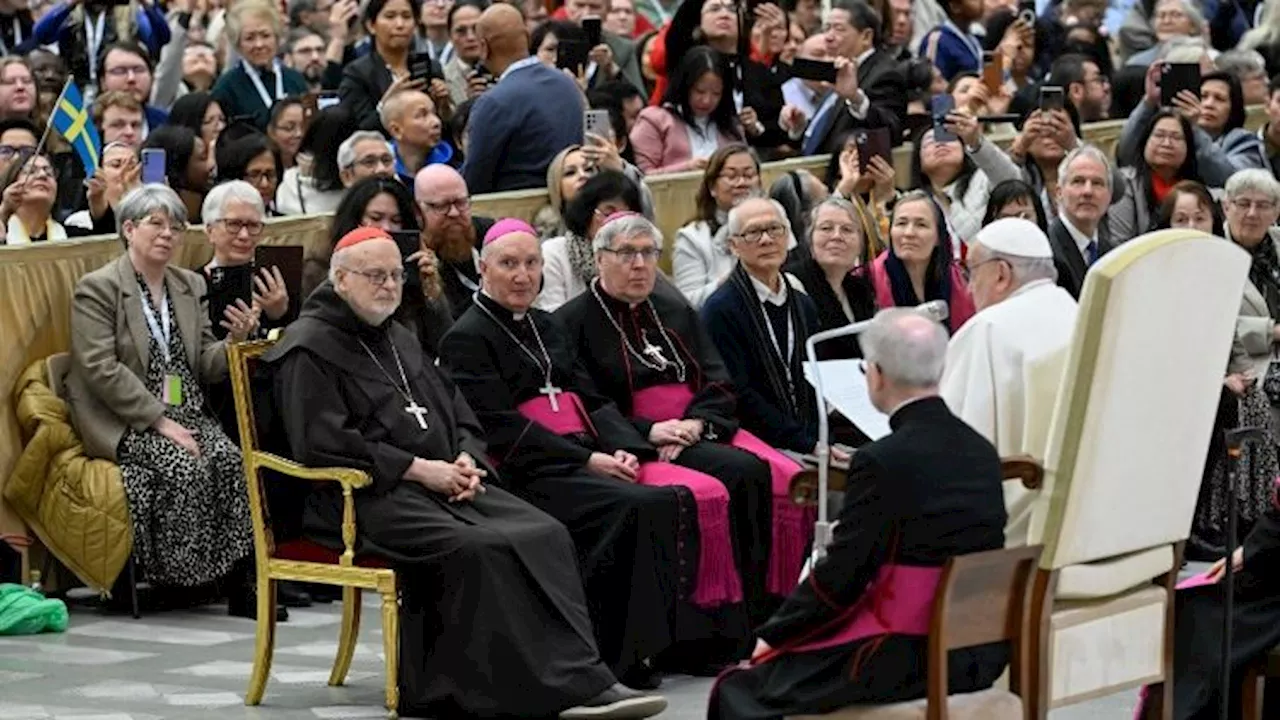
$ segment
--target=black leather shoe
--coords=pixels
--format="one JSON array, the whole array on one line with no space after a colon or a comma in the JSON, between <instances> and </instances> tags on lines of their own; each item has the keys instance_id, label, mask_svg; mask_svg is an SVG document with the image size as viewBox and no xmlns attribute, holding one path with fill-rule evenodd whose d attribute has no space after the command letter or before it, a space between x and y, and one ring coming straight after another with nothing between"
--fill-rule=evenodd
<instances>
[{"instance_id":1,"label":"black leather shoe","mask_svg":"<svg viewBox=\"0 0 1280 720\"><path fill-rule=\"evenodd\" d=\"M662 682L662 675L650 666L647 661L641 661L619 675L618 678L622 684L628 687L640 690L654 690L660 687Z\"/></svg>"},{"instance_id":2,"label":"black leather shoe","mask_svg":"<svg viewBox=\"0 0 1280 720\"><path fill-rule=\"evenodd\" d=\"M237 617L257 620L256 590L250 587L247 591L235 593L228 597L228 616ZM277 601L276 612L276 622L288 622L288 609Z\"/></svg>"},{"instance_id":3,"label":"black leather shoe","mask_svg":"<svg viewBox=\"0 0 1280 720\"><path fill-rule=\"evenodd\" d=\"M651 717L664 711L668 704L664 696L641 693L617 682L603 692L583 704L560 713L561 720L627 720Z\"/></svg>"},{"instance_id":4,"label":"black leather shoe","mask_svg":"<svg viewBox=\"0 0 1280 720\"><path fill-rule=\"evenodd\" d=\"M289 581L277 582L277 599L280 605L290 608L304 608L312 606L312 599L308 592L304 590L302 584Z\"/></svg>"}]
</instances>

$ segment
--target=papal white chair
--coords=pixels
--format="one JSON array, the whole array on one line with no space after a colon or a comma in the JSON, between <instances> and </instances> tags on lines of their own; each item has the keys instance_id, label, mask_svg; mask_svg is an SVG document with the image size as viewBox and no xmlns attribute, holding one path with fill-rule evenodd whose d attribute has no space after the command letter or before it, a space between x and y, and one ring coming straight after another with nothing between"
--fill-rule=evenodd
<instances>
[{"instance_id":1,"label":"papal white chair","mask_svg":"<svg viewBox=\"0 0 1280 720\"><path fill-rule=\"evenodd\" d=\"M1033 622L1039 625L1038 643L1029 656L1045 658L1032 697L1034 717L1059 707L1164 680L1164 717L1171 717L1173 594L1184 542L1189 533L1249 260L1246 253L1228 241L1185 230L1155 232L1127 243L1102 258L1089 272L1081 295L1080 311L1049 430L1043 494L1032 515L1029 543L1044 545L1033 593Z\"/></svg>"}]
</instances>

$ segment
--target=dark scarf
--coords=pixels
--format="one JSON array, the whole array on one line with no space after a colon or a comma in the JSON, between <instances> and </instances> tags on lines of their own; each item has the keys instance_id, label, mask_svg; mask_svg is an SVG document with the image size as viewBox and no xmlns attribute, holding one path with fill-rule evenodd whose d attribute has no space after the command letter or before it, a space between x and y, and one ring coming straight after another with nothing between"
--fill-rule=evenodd
<instances>
[{"instance_id":1,"label":"dark scarf","mask_svg":"<svg viewBox=\"0 0 1280 720\"><path fill-rule=\"evenodd\" d=\"M752 281L742 264L738 263L727 280L746 307L750 307L749 317L756 342L750 342L751 352L765 369L765 379L771 391L783 404L783 409L800 423L807 424L815 415L816 404L813 392L805 377L803 366L805 354L804 342L807 338L806 327L794 294L799 291L789 287L785 304L791 325L794 329L789 365L790 383L786 361L769 340L768 318ZM782 335L777 337L779 344L787 343L788 338ZM788 281L784 274L780 280L785 285Z\"/></svg>"},{"instance_id":2,"label":"dark scarf","mask_svg":"<svg viewBox=\"0 0 1280 720\"><path fill-rule=\"evenodd\" d=\"M924 287L925 298L917 298L907 269L891 245L888 252L885 265L890 282L895 307L911 307L933 300L942 300L950 302L952 289L950 274L942 254L949 251L944 248L943 243L939 242L930 259L926 270Z\"/></svg>"},{"instance_id":3,"label":"dark scarf","mask_svg":"<svg viewBox=\"0 0 1280 720\"><path fill-rule=\"evenodd\" d=\"M1252 252L1252 260L1249 271L1249 279L1263 295L1270 315L1274 318L1280 317L1280 260L1277 256L1275 245L1268 234Z\"/></svg>"}]
</instances>

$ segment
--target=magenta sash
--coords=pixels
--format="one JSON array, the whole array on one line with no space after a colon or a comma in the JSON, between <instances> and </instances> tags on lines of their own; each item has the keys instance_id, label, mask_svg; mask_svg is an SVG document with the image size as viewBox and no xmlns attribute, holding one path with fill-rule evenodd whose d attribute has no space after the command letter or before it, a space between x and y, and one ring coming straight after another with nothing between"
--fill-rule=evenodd
<instances>
[{"instance_id":1,"label":"magenta sash","mask_svg":"<svg viewBox=\"0 0 1280 720\"><path fill-rule=\"evenodd\" d=\"M742 601L742 586L733 555L729 516L729 493L720 482L705 474L669 463L643 463L636 478L638 483L651 486L681 485L689 489L695 500L699 532L699 563L696 582L691 601L699 607L712 607ZM520 404L517 409L522 415L559 435L582 433L596 434L590 423L589 415L579 396L571 392L563 392L558 397L559 411L553 410L549 398L540 394Z\"/></svg>"},{"instance_id":2,"label":"magenta sash","mask_svg":"<svg viewBox=\"0 0 1280 720\"><path fill-rule=\"evenodd\" d=\"M680 485L689 489L695 500L699 531L699 565L692 601L696 606L707 608L741 601L743 597L741 581L733 555L729 516L729 495L727 489L716 479L703 473L669 463L649 462L641 465L637 479L638 484L652 486Z\"/></svg>"},{"instance_id":3,"label":"magenta sash","mask_svg":"<svg viewBox=\"0 0 1280 720\"><path fill-rule=\"evenodd\" d=\"M800 465L745 430L738 430L729 444L755 455L767 463L771 471L772 507L772 527L769 565L765 588L772 594L786 596L793 590L803 565L816 514L814 508L797 505L790 497L791 479L802 470ZM633 413L637 416L655 422L684 418L684 414L694 395L686 384L669 384L650 387L633 394Z\"/></svg>"},{"instance_id":4,"label":"magenta sash","mask_svg":"<svg viewBox=\"0 0 1280 720\"><path fill-rule=\"evenodd\" d=\"M589 424L589 416L579 396L572 392L561 392L557 398L559 410L553 410L548 396L540 394L520 404L516 409L527 418L542 425L559 436L577 433L589 433L594 434Z\"/></svg>"}]
</instances>

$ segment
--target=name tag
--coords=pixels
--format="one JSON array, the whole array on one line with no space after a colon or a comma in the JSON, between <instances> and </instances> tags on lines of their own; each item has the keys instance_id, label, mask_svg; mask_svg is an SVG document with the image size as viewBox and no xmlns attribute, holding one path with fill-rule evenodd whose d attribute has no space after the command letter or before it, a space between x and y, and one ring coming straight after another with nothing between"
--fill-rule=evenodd
<instances>
[{"instance_id":1,"label":"name tag","mask_svg":"<svg viewBox=\"0 0 1280 720\"><path fill-rule=\"evenodd\" d=\"M164 379L162 390L162 401L168 405L176 407L182 405L183 399L182 380L175 374L167 374Z\"/></svg>"}]
</instances>

